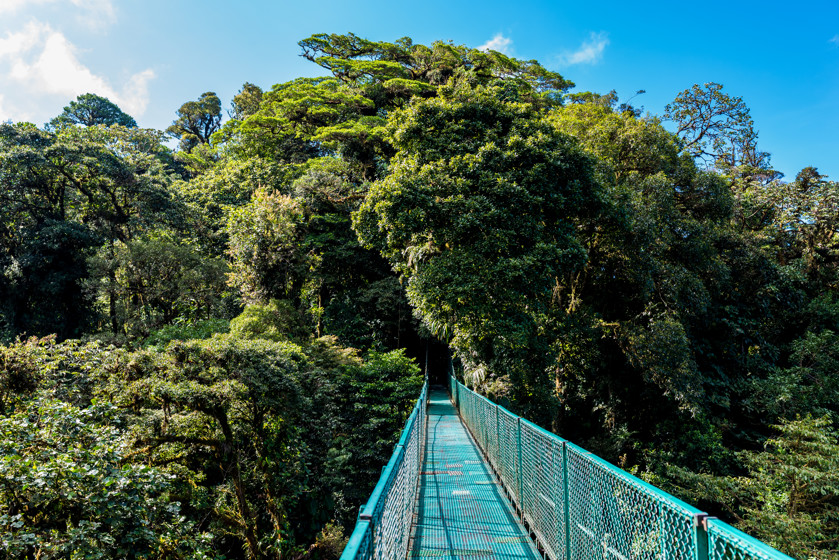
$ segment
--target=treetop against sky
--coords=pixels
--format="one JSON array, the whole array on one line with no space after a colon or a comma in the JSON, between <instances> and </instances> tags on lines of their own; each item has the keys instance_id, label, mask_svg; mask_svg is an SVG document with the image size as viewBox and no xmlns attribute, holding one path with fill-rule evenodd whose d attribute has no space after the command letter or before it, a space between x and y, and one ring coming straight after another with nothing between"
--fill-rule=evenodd
<instances>
[{"instance_id":1,"label":"treetop against sky","mask_svg":"<svg viewBox=\"0 0 839 560\"><path fill-rule=\"evenodd\" d=\"M293 78L323 74L324 70L303 58L297 42L316 33L352 33L372 39L393 41L406 35L425 45L439 39L502 52L520 59L535 59L578 85L574 91L617 92L623 102L644 89L631 103L659 115L678 93L696 83L721 82L730 94L742 97L752 112L762 149L771 153L773 165L791 180L800 169L811 164L834 179L839 178L839 141L833 132L839 124L839 4L830 1L706 3L702 4L652 2L641 5L608 0L597 4L544 0L474 2L433 0L408 4L371 0L352 2L325 0L313 8L310 4L261 0L236 5L218 0L148 0L141 3L119 0L1 0L0 5L0 119L44 124L78 95L90 92L110 98L143 127L164 129L172 123L179 105L207 91L216 91L225 107L246 80L266 88Z\"/></svg>"}]
</instances>

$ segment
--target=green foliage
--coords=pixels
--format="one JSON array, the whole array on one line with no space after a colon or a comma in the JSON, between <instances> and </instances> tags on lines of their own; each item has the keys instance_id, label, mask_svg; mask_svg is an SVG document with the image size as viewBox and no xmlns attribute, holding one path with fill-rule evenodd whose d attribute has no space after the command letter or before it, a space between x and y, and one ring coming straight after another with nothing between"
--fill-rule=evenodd
<instances>
[{"instance_id":1,"label":"green foliage","mask_svg":"<svg viewBox=\"0 0 839 560\"><path fill-rule=\"evenodd\" d=\"M657 119L640 119L628 112L617 113L599 103L574 103L550 114L549 119L562 131L579 139L583 147L598 158L604 177L611 183L622 184L634 177L655 175L658 171L670 175L677 173L680 163L677 139L661 127Z\"/></svg>"},{"instance_id":2,"label":"green foliage","mask_svg":"<svg viewBox=\"0 0 839 560\"><path fill-rule=\"evenodd\" d=\"M360 205L366 195L366 185L361 184L351 165L334 158L317 158L308 162L302 175L291 184L292 196L304 207L306 215L305 234L301 243L303 249L309 256L308 280L303 287L301 305L315 322L316 334L330 333L338 336L346 344L359 347L396 348L402 346L405 333L411 333L410 313L403 289L396 280L388 263L375 252L361 247L351 226L350 213Z\"/></svg>"},{"instance_id":3,"label":"green foliage","mask_svg":"<svg viewBox=\"0 0 839 560\"><path fill-rule=\"evenodd\" d=\"M228 265L220 259L203 256L195 247L163 232L155 232L137 239L105 245L88 261L95 279L87 282L88 289L95 294L101 307L109 316L113 333L121 332L133 337L147 336L151 330L170 324L177 320L208 319L219 311L226 287L225 282Z\"/></svg>"},{"instance_id":4,"label":"green foliage","mask_svg":"<svg viewBox=\"0 0 839 560\"><path fill-rule=\"evenodd\" d=\"M696 412L702 399L701 380L683 325L678 321L664 317L651 320L649 325L643 328L627 329L626 337L627 353L632 366L640 371L646 381L662 387L664 396L675 399L680 406Z\"/></svg>"},{"instance_id":5,"label":"green foliage","mask_svg":"<svg viewBox=\"0 0 839 560\"><path fill-rule=\"evenodd\" d=\"M770 545L796 558L822 558L833 559L839 557L836 551L839 540L839 442L836 432L828 418L806 417L773 426L779 435L766 440L764 451L743 451L738 454L748 472L745 476L731 476L723 477L691 473L681 469L673 469L672 473L683 483L689 485L688 494L695 499L709 499L722 504L735 519L738 527Z\"/></svg>"},{"instance_id":6,"label":"green foliage","mask_svg":"<svg viewBox=\"0 0 839 560\"><path fill-rule=\"evenodd\" d=\"M556 73L547 70L535 61L520 61L496 51L483 51L437 40L430 46L415 44L406 36L393 43L369 41L351 33L346 35L328 34L317 34L298 42L303 49L303 56L328 70L341 81L365 84L383 84L388 94L397 98L403 93L427 95L434 91L424 85L440 86L462 73L468 73L485 85L500 79L506 80L531 95L551 99L575 85Z\"/></svg>"},{"instance_id":7,"label":"green foliage","mask_svg":"<svg viewBox=\"0 0 839 560\"><path fill-rule=\"evenodd\" d=\"M349 539L345 536L341 527L332 523L327 523L324 528L318 536L313 546L315 549L313 557L324 560L338 560Z\"/></svg>"},{"instance_id":8,"label":"green foliage","mask_svg":"<svg viewBox=\"0 0 839 560\"><path fill-rule=\"evenodd\" d=\"M665 107L663 119L675 122L676 132L686 152L695 158L733 177L746 180L772 178L776 175L770 168L768 153L757 150L757 133L748 108L741 97L733 97L724 92L721 84L710 82L701 87L697 84L679 94L673 102Z\"/></svg>"},{"instance_id":9,"label":"green foliage","mask_svg":"<svg viewBox=\"0 0 839 560\"><path fill-rule=\"evenodd\" d=\"M226 335L215 335L212 339L169 343L165 353L142 351L113 368L107 395L117 404L129 408L134 414L133 444L151 465L170 465L184 483L198 486L187 494L199 517L211 516L210 527L221 547L220 535L235 536L231 552L237 556L243 552L250 558L274 557L293 543L289 541L288 511L304 487L306 466L300 454L298 431L299 415L305 408L298 378L307 361L299 347L286 343L272 343L260 340L245 341Z\"/></svg>"},{"instance_id":10,"label":"green foliage","mask_svg":"<svg viewBox=\"0 0 839 560\"><path fill-rule=\"evenodd\" d=\"M81 283L88 275L87 257L92 254L101 238L80 223L47 219L40 223L18 228L0 254L4 274L0 282L0 337L7 341L20 334L41 335L56 333L62 338L79 336L89 328L94 316L89 296L84 293Z\"/></svg>"},{"instance_id":11,"label":"green foliage","mask_svg":"<svg viewBox=\"0 0 839 560\"><path fill-rule=\"evenodd\" d=\"M125 113L115 104L106 98L91 93L87 93L78 96L75 101L71 101L63 110L61 114L50 121L49 125L55 129L72 125L95 126L100 125L109 126L116 125L131 128L137 128L137 123L133 118Z\"/></svg>"},{"instance_id":12,"label":"green foliage","mask_svg":"<svg viewBox=\"0 0 839 560\"><path fill-rule=\"evenodd\" d=\"M0 166L3 183L4 223L37 224L49 219L60 221L72 220L82 222L98 232L121 239L127 239L151 221L168 221L175 223L179 217L177 205L172 201L167 189L170 180L167 165L168 152L160 143L163 134L155 131L117 127L66 128L53 135L25 125L3 125L0 129Z\"/></svg>"},{"instance_id":13,"label":"green foliage","mask_svg":"<svg viewBox=\"0 0 839 560\"><path fill-rule=\"evenodd\" d=\"M22 557L23 545L40 546L44 557L102 549L97 557L173 558L180 557L273 558L305 552L305 543L319 542L307 554L333 556L343 536L333 527L317 537L331 518L349 525L378 478L380 466L386 462L423 382L417 366L401 352L373 353L363 361L356 350L341 347L333 336L311 340L305 345L218 334L206 340L184 340L189 333L183 330L178 338L135 353L99 344L33 338L0 349L0 429L5 437L0 455L0 527L4 545L15 547L8 557Z\"/></svg>"},{"instance_id":14,"label":"green foliage","mask_svg":"<svg viewBox=\"0 0 839 560\"><path fill-rule=\"evenodd\" d=\"M169 190L168 151L160 145L162 135L153 131L120 127L63 128L54 134L38 130L28 125L1 125L0 130L0 182L2 186L0 217L0 259L5 273L0 289L4 291L3 321L7 338L23 332L40 335L56 331L61 337L78 336L89 328L93 313L88 295L82 291L81 284L90 272L85 260L104 239L126 241L153 225L178 226L183 223L183 207L173 199Z\"/></svg>"},{"instance_id":15,"label":"green foliage","mask_svg":"<svg viewBox=\"0 0 839 560\"><path fill-rule=\"evenodd\" d=\"M332 362L345 362L344 372L336 381L331 390L335 391L334 406L338 407L342 420L334 429L330 446L324 450L325 461L323 475L331 487L336 515L346 526L354 525L358 510L351 505L365 502L381 474L381 468L390 456L422 386L423 378L418 367L400 350L384 353L370 352L362 363L345 353L337 355L329 340L319 343L318 354L333 354Z\"/></svg>"},{"instance_id":16,"label":"green foliage","mask_svg":"<svg viewBox=\"0 0 839 560\"><path fill-rule=\"evenodd\" d=\"M290 301L272 299L266 305L256 304L248 305L241 314L230 322L230 331L234 336L244 339L263 339L276 342L298 338L306 332L301 329L301 318L295 306Z\"/></svg>"},{"instance_id":17,"label":"green foliage","mask_svg":"<svg viewBox=\"0 0 839 560\"><path fill-rule=\"evenodd\" d=\"M256 113L259 109L264 92L260 87L246 81L240 90L234 97L232 101L232 111L230 115L232 119L241 120Z\"/></svg>"},{"instance_id":18,"label":"green foliage","mask_svg":"<svg viewBox=\"0 0 839 560\"><path fill-rule=\"evenodd\" d=\"M835 374L839 365L839 337L833 330L825 330L818 333L808 331L790 345L791 351L790 359L791 367L774 369L766 378L754 381L751 393L751 405L758 409L770 411L774 416L784 418L807 413L827 415L835 420L839 414L839 386Z\"/></svg>"},{"instance_id":19,"label":"green foliage","mask_svg":"<svg viewBox=\"0 0 839 560\"><path fill-rule=\"evenodd\" d=\"M362 165L370 166L375 155L383 150L382 140L384 119L378 116L374 101L333 79L323 78L301 78L291 82L276 85L263 95L259 111L239 122L232 122L222 134L236 139L235 149L245 155L282 160L289 163L299 163L317 154L319 149L348 153L364 159Z\"/></svg>"},{"instance_id":20,"label":"green foliage","mask_svg":"<svg viewBox=\"0 0 839 560\"><path fill-rule=\"evenodd\" d=\"M155 347L159 350L163 349L170 342L174 340L180 340L180 341L211 338L215 334L228 332L231 327L231 320L217 319L211 319L199 320L192 322L183 322L167 325L150 333L148 337L143 341L143 347L147 348L151 347Z\"/></svg>"},{"instance_id":21,"label":"green foliage","mask_svg":"<svg viewBox=\"0 0 839 560\"><path fill-rule=\"evenodd\" d=\"M38 386L40 379L40 372L36 364L32 362L24 352L19 352L19 345L8 347L0 347L0 415L4 415L14 410L19 402L23 402L34 393Z\"/></svg>"},{"instance_id":22,"label":"green foliage","mask_svg":"<svg viewBox=\"0 0 839 560\"><path fill-rule=\"evenodd\" d=\"M837 263L839 263L839 247L836 240L839 235L839 183L829 181L813 167L807 167L797 174L795 181L787 183L772 182L751 191L752 224L757 227L763 227L766 234L777 248L779 260L783 265L797 263L816 285L831 284L836 276Z\"/></svg>"},{"instance_id":23,"label":"green foliage","mask_svg":"<svg viewBox=\"0 0 839 560\"><path fill-rule=\"evenodd\" d=\"M353 224L365 244L380 249L407 281L408 299L431 332L450 341L470 370L485 366L494 375L510 373L518 390L526 394L546 364L538 356L545 342L539 339L543 316L554 307L562 279L574 277L586 260L586 252L578 236L578 228L601 213L600 185L594 180L592 161L578 150L573 141L539 118L531 106L498 100L496 89L455 89L449 97L415 103L391 117L391 138L398 151L391 163L391 174L373 185Z\"/></svg>"},{"instance_id":24,"label":"green foliage","mask_svg":"<svg viewBox=\"0 0 839 560\"><path fill-rule=\"evenodd\" d=\"M212 134L219 129L221 121L221 103L215 92L204 92L197 101L189 101L183 104L176 112L178 118L166 129L169 135L180 140L179 148L185 152L189 152L201 144L210 144Z\"/></svg>"},{"instance_id":25,"label":"green foliage","mask_svg":"<svg viewBox=\"0 0 839 560\"><path fill-rule=\"evenodd\" d=\"M228 222L229 250L232 261L232 270L230 274L230 283L239 289L247 301L256 302L276 298L280 299L297 297L302 289L306 267L306 256L300 249L301 230L300 225L304 218L302 207L290 197L264 191L257 191L249 205L233 209L230 213Z\"/></svg>"},{"instance_id":26,"label":"green foliage","mask_svg":"<svg viewBox=\"0 0 839 560\"><path fill-rule=\"evenodd\" d=\"M7 391L5 397L13 406L5 406L5 412L10 414L19 406L26 407L29 400L36 397L61 400L82 409L91 405L96 397L96 392L107 376L107 371L113 361L121 358L124 352L97 340L86 342L75 340L56 342L56 336L40 338L33 337L17 341L2 349L5 384ZM7 376L17 380L12 385Z\"/></svg>"},{"instance_id":27,"label":"green foliage","mask_svg":"<svg viewBox=\"0 0 839 560\"><path fill-rule=\"evenodd\" d=\"M262 189L270 192L284 190L289 182L300 173L296 168L290 168L274 161L258 158L242 159L226 159L192 179L174 182L173 187L184 201L188 204L192 218L192 235L203 251L214 257L224 257L229 239L226 227L231 210L248 204L256 191Z\"/></svg>"},{"instance_id":28,"label":"green foliage","mask_svg":"<svg viewBox=\"0 0 839 560\"><path fill-rule=\"evenodd\" d=\"M115 406L100 403L84 409L59 401L45 398L32 400L20 411L0 417L0 538L0 554L5 558L54 558L79 557L102 559L115 558L210 558L209 537L181 515L180 503L172 500L173 476L157 468L136 464L126 464L125 429Z\"/></svg>"},{"instance_id":29,"label":"green foliage","mask_svg":"<svg viewBox=\"0 0 839 560\"><path fill-rule=\"evenodd\" d=\"M234 149L249 156L269 157L295 163L306 157L325 153L339 155L354 165L364 180L372 180L381 174L381 163L393 155L384 130L385 117L390 111L405 106L409 99L434 97L439 86L459 82L481 84L504 83L512 95L542 104L559 104L562 93L574 85L558 74L547 70L535 61L520 61L494 51L487 52L437 41L430 46L415 44L407 37L393 43L369 41L352 34L342 35L319 34L300 41L304 56L331 72L334 78L303 78L277 85L262 95L259 110L226 126L222 136L233 141Z\"/></svg>"}]
</instances>

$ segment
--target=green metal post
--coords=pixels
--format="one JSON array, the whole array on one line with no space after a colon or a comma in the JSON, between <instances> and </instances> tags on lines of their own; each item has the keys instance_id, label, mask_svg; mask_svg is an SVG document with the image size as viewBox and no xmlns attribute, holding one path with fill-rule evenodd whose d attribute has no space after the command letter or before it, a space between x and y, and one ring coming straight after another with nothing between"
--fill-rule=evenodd
<instances>
[{"instance_id":1,"label":"green metal post","mask_svg":"<svg viewBox=\"0 0 839 560\"><path fill-rule=\"evenodd\" d=\"M571 560L570 513L570 489L567 447L565 441L562 445L563 483L564 523L565 544L566 554L565 560Z\"/></svg>"},{"instance_id":2,"label":"green metal post","mask_svg":"<svg viewBox=\"0 0 839 560\"><path fill-rule=\"evenodd\" d=\"M697 560L709 560L709 541L707 529L709 516L703 513L694 515L694 536L696 544L696 554Z\"/></svg>"},{"instance_id":3,"label":"green metal post","mask_svg":"<svg viewBox=\"0 0 839 560\"><path fill-rule=\"evenodd\" d=\"M519 507L522 513L524 512L522 480L523 480L522 471L522 457L521 434L521 417L517 416L517 443L518 469L518 495Z\"/></svg>"},{"instance_id":4,"label":"green metal post","mask_svg":"<svg viewBox=\"0 0 839 560\"><path fill-rule=\"evenodd\" d=\"M499 478L501 478L501 462L500 458L501 454L501 447L500 426L499 411L499 407L496 403L495 407L496 433L496 449L495 453L496 469L498 472Z\"/></svg>"},{"instance_id":5,"label":"green metal post","mask_svg":"<svg viewBox=\"0 0 839 560\"><path fill-rule=\"evenodd\" d=\"M454 383L455 393L454 395L455 407L459 412L460 410L460 384L454 377Z\"/></svg>"}]
</instances>

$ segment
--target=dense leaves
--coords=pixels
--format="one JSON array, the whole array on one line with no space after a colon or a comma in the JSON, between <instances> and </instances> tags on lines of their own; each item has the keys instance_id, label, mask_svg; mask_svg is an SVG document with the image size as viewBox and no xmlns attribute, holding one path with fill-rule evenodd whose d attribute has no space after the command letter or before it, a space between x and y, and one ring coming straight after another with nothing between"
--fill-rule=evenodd
<instances>
[{"instance_id":1,"label":"dense leaves","mask_svg":"<svg viewBox=\"0 0 839 560\"><path fill-rule=\"evenodd\" d=\"M64 107L63 112L57 117L50 121L50 126L57 128L64 126L73 125L93 126L102 125L106 126L117 125L129 128L137 128L137 123L133 118L125 113L115 104L106 98L90 93L79 95L75 101L71 101L68 106Z\"/></svg>"},{"instance_id":2,"label":"dense leaves","mask_svg":"<svg viewBox=\"0 0 839 560\"><path fill-rule=\"evenodd\" d=\"M695 499L710 499L721 503L736 520L741 529L794 557L803 558L837 558L839 522L839 440L828 419L806 416L774 426L776 433L765 442L765 449L758 451L747 450L737 454L748 473L743 476L720 476L700 475L677 469L676 478L689 485L688 494Z\"/></svg>"},{"instance_id":3,"label":"dense leaves","mask_svg":"<svg viewBox=\"0 0 839 560\"><path fill-rule=\"evenodd\" d=\"M127 242L143 232L156 227L177 228L184 224L184 208L170 193L169 151L161 144L162 134L156 131L118 127L63 128L56 133L45 132L26 124L0 126L0 233L0 259L4 272L0 287L3 304L0 318L7 339L21 333L38 334L58 333L62 338L81 335L96 318L92 306L93 298L81 288L90 273L89 259L103 243L113 255L113 243ZM113 317L116 312L112 303L107 313ZM112 320L114 331L120 326Z\"/></svg>"},{"instance_id":4,"label":"dense leaves","mask_svg":"<svg viewBox=\"0 0 839 560\"><path fill-rule=\"evenodd\" d=\"M797 557L835 557L839 535L835 472L839 353L839 185L809 166L788 182L772 169L745 101L714 82L687 88L657 118L610 93L570 92L573 83L537 63L447 42L373 41L351 34L317 34L300 41L302 55L327 73L262 88L246 81L226 112L212 91L179 107L167 135L181 141L175 152L166 146L164 132L142 129L108 99L82 94L43 129L27 123L0 126L0 337L0 351L0 557L281 558L334 560L388 456L422 384L414 359L437 347L455 358L456 370L467 383L563 436L694 501Z\"/></svg>"},{"instance_id":5,"label":"dense leaves","mask_svg":"<svg viewBox=\"0 0 839 560\"><path fill-rule=\"evenodd\" d=\"M529 106L498 100L498 89L455 90L451 97L416 103L392 120L393 143L399 150L391 162L391 175L374 185L356 217L356 227L364 242L380 249L408 281L408 299L433 334L449 339L471 368L488 368L495 374L511 374L514 386L523 390L531 384L524 363L536 347L545 344L538 340L543 320L557 297L554 288L561 280L578 272L587 257L576 230L599 214L599 195L591 161L577 149L572 140L536 118Z\"/></svg>"},{"instance_id":6,"label":"dense leaves","mask_svg":"<svg viewBox=\"0 0 839 560\"><path fill-rule=\"evenodd\" d=\"M67 403L47 398L30 401L25 409L9 416L0 417L0 535L0 554L5 558L63 558L81 555L86 558L211 558L208 534L196 531L195 523L182 516L180 505L173 497L174 476L155 467L123 463L128 452L124 425L113 405L95 405L82 410Z\"/></svg>"}]
</instances>

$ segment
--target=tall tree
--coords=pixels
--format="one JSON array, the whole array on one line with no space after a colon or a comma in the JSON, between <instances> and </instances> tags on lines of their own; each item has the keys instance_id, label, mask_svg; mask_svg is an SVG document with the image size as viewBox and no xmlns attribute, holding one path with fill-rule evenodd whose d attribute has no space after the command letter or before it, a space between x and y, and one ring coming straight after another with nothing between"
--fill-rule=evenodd
<instances>
[{"instance_id":1,"label":"tall tree","mask_svg":"<svg viewBox=\"0 0 839 560\"><path fill-rule=\"evenodd\" d=\"M212 134L219 129L222 117L221 110L221 103L217 95L213 92L204 92L197 101L190 101L183 104L177 111L178 118L167 128L167 132L174 137L180 139L179 149L188 152L200 144L209 144Z\"/></svg>"},{"instance_id":2,"label":"tall tree","mask_svg":"<svg viewBox=\"0 0 839 560\"><path fill-rule=\"evenodd\" d=\"M683 148L696 158L715 164L720 160L730 160L747 149L756 138L756 134L753 129L754 124L748 108L741 97L735 97L723 92L721 84L711 82L701 86L696 84L678 94L674 101L665 107L664 119L676 122L676 135L682 140Z\"/></svg>"},{"instance_id":3,"label":"tall tree","mask_svg":"<svg viewBox=\"0 0 839 560\"><path fill-rule=\"evenodd\" d=\"M534 60L524 61L509 57L497 51L484 51L437 40L429 46L416 44L407 36L392 43L371 41L350 33L346 35L318 34L298 42L303 49L303 56L330 71L335 77L344 82L371 85L392 99L399 98L406 99L413 95L434 95L434 87L448 83L452 78L465 73L469 74L481 84L486 85L497 80L504 80L530 95L559 102L561 94L575 85L557 73L547 70Z\"/></svg>"},{"instance_id":4,"label":"tall tree","mask_svg":"<svg viewBox=\"0 0 839 560\"><path fill-rule=\"evenodd\" d=\"M406 280L409 299L426 326L439 337L449 339L474 376L498 378L509 374L515 394L526 405L529 395L545 398L543 376L550 361L549 336L545 336L546 319L559 305L573 309L578 295L566 289L588 258L578 233L602 212L599 184L594 179L593 161L576 147L575 142L543 120L531 105L504 101L505 89L463 86L446 96L416 103L390 117L390 137L397 149L388 176L374 184L353 221L359 236L367 246L379 248Z\"/></svg>"},{"instance_id":5,"label":"tall tree","mask_svg":"<svg viewBox=\"0 0 839 560\"><path fill-rule=\"evenodd\" d=\"M232 101L232 110L229 116L233 119L241 120L256 113L259 109L263 96L263 90L259 87L249 82L245 82L240 90L234 97Z\"/></svg>"},{"instance_id":6,"label":"tall tree","mask_svg":"<svg viewBox=\"0 0 839 560\"><path fill-rule=\"evenodd\" d=\"M517 60L495 51L488 52L440 41L428 46L414 43L407 36L392 43L370 41L354 35L319 34L300 41L304 56L330 72L331 78L301 79L276 85L264 95L259 111L239 123L231 123L227 136L248 155L280 154L288 161L289 138L311 144L328 154L338 155L354 165L364 180L370 181L380 176L393 151L384 134L384 124L387 113L403 106L413 97L428 98L437 96L439 87L464 82L476 85L502 84L508 98L517 98L543 106L561 105L563 94L574 84L557 73L547 70L537 62Z\"/></svg>"},{"instance_id":7,"label":"tall tree","mask_svg":"<svg viewBox=\"0 0 839 560\"><path fill-rule=\"evenodd\" d=\"M117 125L133 128L137 128L137 123L132 117L125 113L115 104L108 99L92 93L87 93L78 96L76 100L71 102L64 108L62 113L50 121L49 125L54 128L70 125L76 125L91 126L102 125L106 126Z\"/></svg>"}]
</instances>

